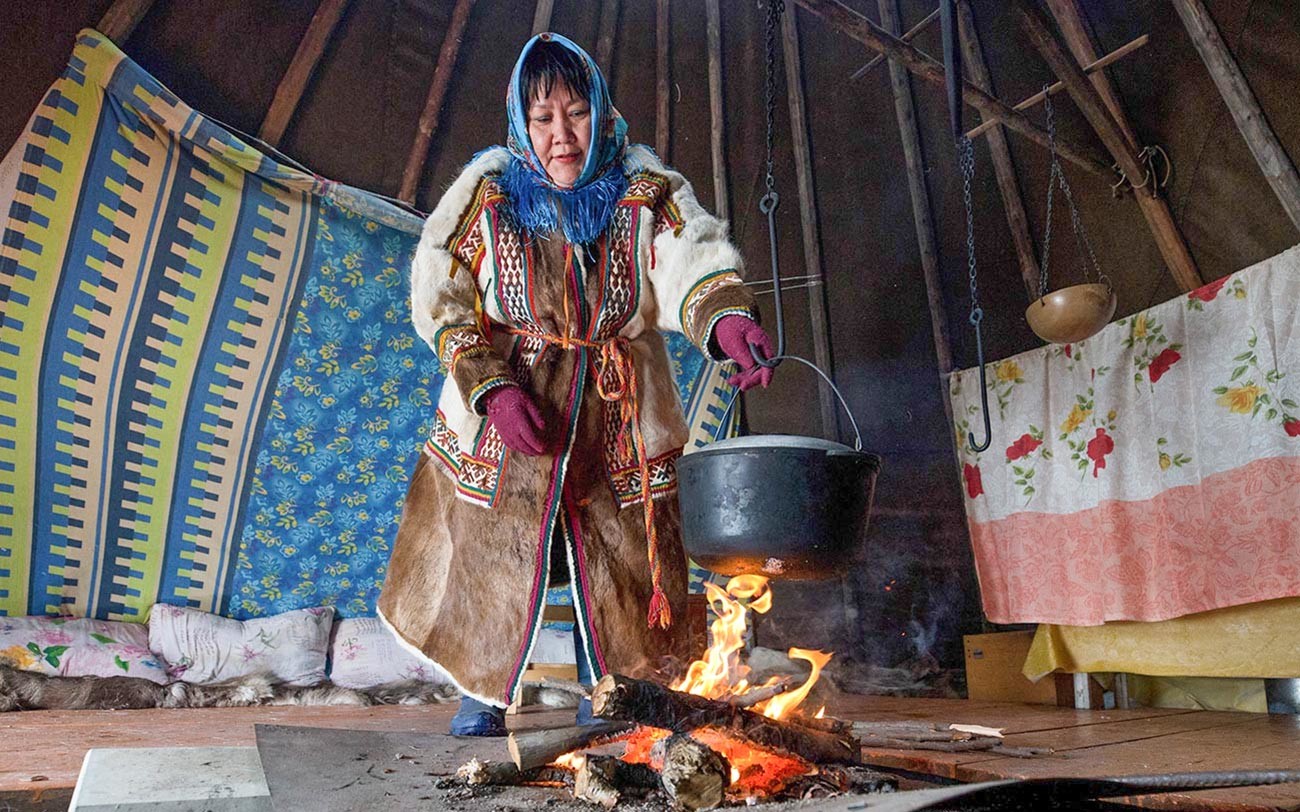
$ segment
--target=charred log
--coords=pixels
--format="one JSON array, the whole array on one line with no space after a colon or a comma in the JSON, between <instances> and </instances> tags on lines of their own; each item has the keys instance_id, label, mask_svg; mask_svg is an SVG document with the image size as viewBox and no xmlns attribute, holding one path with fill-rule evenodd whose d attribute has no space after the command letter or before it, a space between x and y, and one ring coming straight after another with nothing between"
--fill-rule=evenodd
<instances>
[{"instance_id":1,"label":"charred log","mask_svg":"<svg viewBox=\"0 0 1300 812\"><path fill-rule=\"evenodd\" d=\"M507 745L514 766L525 771L550 763L561 755L610 740L629 730L634 726L621 722L604 722L597 724L509 734Z\"/></svg>"},{"instance_id":2,"label":"charred log","mask_svg":"<svg viewBox=\"0 0 1300 812\"><path fill-rule=\"evenodd\" d=\"M576 772L574 778L574 798L596 803L608 809L616 805L625 794L641 796L660 787L660 775L644 764L630 764L611 756L587 756Z\"/></svg>"},{"instance_id":3,"label":"charred log","mask_svg":"<svg viewBox=\"0 0 1300 812\"><path fill-rule=\"evenodd\" d=\"M661 785L672 799L687 810L711 809L723 803L726 788L730 785L731 766L723 756L687 735L678 733L656 744L656 752L652 757L652 762L663 761L660 776Z\"/></svg>"},{"instance_id":4,"label":"charred log","mask_svg":"<svg viewBox=\"0 0 1300 812\"><path fill-rule=\"evenodd\" d=\"M860 756L859 744L850 733L815 729L795 722L771 719L749 710L736 707L724 701L713 700L672 690L657 683L616 675L605 675L592 691L593 712L597 717L633 722L678 732L687 732L700 728L714 728L757 747L790 754L814 763L858 763Z\"/></svg>"}]
</instances>

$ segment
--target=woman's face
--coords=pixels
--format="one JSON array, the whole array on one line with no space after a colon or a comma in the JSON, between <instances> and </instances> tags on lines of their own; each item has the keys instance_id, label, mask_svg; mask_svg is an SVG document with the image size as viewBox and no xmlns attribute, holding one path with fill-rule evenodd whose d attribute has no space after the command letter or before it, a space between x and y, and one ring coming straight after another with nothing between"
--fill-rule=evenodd
<instances>
[{"instance_id":1,"label":"woman's face","mask_svg":"<svg viewBox=\"0 0 1300 812\"><path fill-rule=\"evenodd\" d=\"M550 178L561 187L572 187L582 172L590 143L591 133L590 106L587 99L574 96L567 84L557 80L552 85L550 94L544 97L538 96L533 99L528 111L528 129L533 148Z\"/></svg>"}]
</instances>

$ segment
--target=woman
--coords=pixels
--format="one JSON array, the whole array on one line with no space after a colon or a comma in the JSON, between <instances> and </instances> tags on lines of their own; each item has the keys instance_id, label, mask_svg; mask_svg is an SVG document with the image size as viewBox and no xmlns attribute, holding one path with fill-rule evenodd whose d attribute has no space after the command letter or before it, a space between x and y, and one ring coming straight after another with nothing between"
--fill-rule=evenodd
<instances>
[{"instance_id":1,"label":"woman","mask_svg":"<svg viewBox=\"0 0 1300 812\"><path fill-rule=\"evenodd\" d=\"M679 535L675 466L687 434L660 329L681 331L715 360L736 360L743 370L731 380L742 388L769 383L772 371L755 364L748 343L771 356L771 342L757 323L752 297L740 281L741 257L727 240L726 225L701 209L689 185L644 146L626 146L626 125L611 103L605 83L591 56L562 36L542 33L524 45L507 92L508 148L490 148L474 158L444 195L425 226L412 269L413 322L448 371L433 430L412 480L378 610L402 641L449 674L465 696L451 727L454 734L504 735L503 709L515 698L542 616L544 590L551 583L573 583L580 676L588 681L607 672L634 673L682 651L687 572Z\"/></svg>"}]
</instances>

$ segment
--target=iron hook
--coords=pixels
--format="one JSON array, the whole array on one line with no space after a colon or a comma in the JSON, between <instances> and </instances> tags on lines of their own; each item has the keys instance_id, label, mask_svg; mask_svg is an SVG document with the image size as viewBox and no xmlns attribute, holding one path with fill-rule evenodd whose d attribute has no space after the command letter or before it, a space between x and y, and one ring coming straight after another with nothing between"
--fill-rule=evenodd
<instances>
[{"instance_id":1,"label":"iron hook","mask_svg":"<svg viewBox=\"0 0 1300 812\"><path fill-rule=\"evenodd\" d=\"M970 314L969 321L974 326L977 345L977 362L979 370L980 389L985 441L981 444L977 444L973 432L968 432L968 442L973 453L979 453L985 451L991 444L991 426L987 394L986 371L982 341L981 325L983 314L982 308L975 307Z\"/></svg>"}]
</instances>

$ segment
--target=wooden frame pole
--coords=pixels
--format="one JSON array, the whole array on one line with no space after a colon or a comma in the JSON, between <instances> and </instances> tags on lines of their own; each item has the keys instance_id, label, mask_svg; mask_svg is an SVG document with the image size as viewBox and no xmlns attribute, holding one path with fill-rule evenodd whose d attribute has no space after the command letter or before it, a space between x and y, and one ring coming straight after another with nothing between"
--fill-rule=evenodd
<instances>
[{"instance_id":1,"label":"wooden frame pole","mask_svg":"<svg viewBox=\"0 0 1300 812\"><path fill-rule=\"evenodd\" d=\"M620 12L620 0L603 0L601 8L596 56L597 63L608 82L612 83L612 60L617 31L618 20Z\"/></svg>"},{"instance_id":2,"label":"wooden frame pole","mask_svg":"<svg viewBox=\"0 0 1300 812\"><path fill-rule=\"evenodd\" d=\"M292 61L278 86L271 104L259 130L258 138L273 146L278 146L333 33L347 8L349 0L321 0L296 51Z\"/></svg>"},{"instance_id":3,"label":"wooden frame pole","mask_svg":"<svg viewBox=\"0 0 1300 812\"><path fill-rule=\"evenodd\" d=\"M833 381L834 375L827 312L826 289L821 255L810 140L803 83L802 61L796 15L798 10L791 5L781 17L784 62L795 165L798 187L806 272L810 280L807 290L811 331L815 362ZM818 377L819 402L823 431L835 437L839 435L838 405L828 385Z\"/></svg>"},{"instance_id":4,"label":"wooden frame pole","mask_svg":"<svg viewBox=\"0 0 1300 812\"><path fill-rule=\"evenodd\" d=\"M115 0L97 24L96 30L118 45L123 45L153 5L155 0Z\"/></svg>"},{"instance_id":5,"label":"wooden frame pole","mask_svg":"<svg viewBox=\"0 0 1300 812\"><path fill-rule=\"evenodd\" d=\"M407 203L414 204L419 182L426 160L433 133L437 128L441 106L444 100L457 57L460 44L474 0L457 0L448 29L443 41L424 109L419 120L416 138L403 173L398 197Z\"/></svg>"},{"instance_id":6,"label":"wooden frame pole","mask_svg":"<svg viewBox=\"0 0 1300 812\"><path fill-rule=\"evenodd\" d=\"M1066 85L1068 91L1122 171L1130 179L1145 178L1146 172L1137 152L1107 109L1103 100L1076 60L1063 48L1052 33L1045 17L1032 0L1017 0L1023 30L1054 72ZM1170 272L1185 292L1204 284L1165 200L1155 195L1158 191L1153 183L1135 190L1135 198Z\"/></svg>"},{"instance_id":7,"label":"wooden frame pole","mask_svg":"<svg viewBox=\"0 0 1300 812\"><path fill-rule=\"evenodd\" d=\"M550 27L553 13L554 4L554 0L538 0L536 6L532 30L532 36L548 31Z\"/></svg>"},{"instance_id":8,"label":"wooden frame pole","mask_svg":"<svg viewBox=\"0 0 1300 812\"><path fill-rule=\"evenodd\" d=\"M901 41L909 43L939 18L941 10L937 8L918 23L900 36ZM878 54L849 76L851 81L858 80L884 61L887 57L882 54Z\"/></svg>"},{"instance_id":9,"label":"wooden frame pole","mask_svg":"<svg viewBox=\"0 0 1300 812\"><path fill-rule=\"evenodd\" d=\"M946 83L943 65L891 34L837 0L795 0L797 4L820 17L833 27L865 45L898 61L910 71L925 80L942 87ZM1026 117L967 81L963 81L963 98L986 119L995 119L1008 128L1045 147L1049 144L1048 134ZM1110 177L1112 173L1108 164L1090 149L1058 137L1055 142L1058 153L1064 158L1095 174Z\"/></svg>"},{"instance_id":10,"label":"wooden frame pole","mask_svg":"<svg viewBox=\"0 0 1300 812\"><path fill-rule=\"evenodd\" d=\"M995 174L1028 297L1031 301L1039 296L1040 267L1038 263L1016 170L1003 129L997 122L987 122L990 128L988 139ZM977 86L989 93L993 94L992 80L983 56L973 14L967 2L957 2L961 44L971 80Z\"/></svg>"},{"instance_id":11,"label":"wooden frame pole","mask_svg":"<svg viewBox=\"0 0 1300 812\"><path fill-rule=\"evenodd\" d=\"M1084 72L1089 75L1118 61L1129 54L1146 46L1150 39L1149 35L1144 34L1094 61L1083 66ZM1031 108L1043 102L1049 94L1054 95L1066 89L1065 83L1058 80L1045 90L1041 90L1016 104L1013 109L1021 111ZM984 133L991 128L999 125L994 120L981 124L967 132L967 136L973 139Z\"/></svg>"},{"instance_id":12,"label":"wooden frame pole","mask_svg":"<svg viewBox=\"0 0 1300 812\"><path fill-rule=\"evenodd\" d=\"M1173 0L1173 5L1262 172L1293 224L1300 230L1300 175L1272 129L1256 97L1235 59L1223 40L1213 19L1201 0Z\"/></svg>"},{"instance_id":13,"label":"wooden frame pole","mask_svg":"<svg viewBox=\"0 0 1300 812\"><path fill-rule=\"evenodd\" d=\"M656 77L657 81L656 102L655 150L666 165L669 161L670 131L670 33L669 0L657 0L656 9L656 28L657 54Z\"/></svg>"},{"instance_id":14,"label":"wooden frame pole","mask_svg":"<svg viewBox=\"0 0 1300 812\"><path fill-rule=\"evenodd\" d=\"M925 176L924 158L909 74L903 66L891 58L889 68L894 102L903 149L923 275L929 306L933 341L942 381L953 368L950 338L941 282L937 244L930 197ZM892 33L899 30L899 13L896 0L877 0L882 28ZM951 402L944 384L943 401L951 423Z\"/></svg>"},{"instance_id":15,"label":"wooden frame pole","mask_svg":"<svg viewBox=\"0 0 1300 812\"><path fill-rule=\"evenodd\" d=\"M722 74L721 18L719 0L705 0L707 21L708 73L710 98L711 144L715 213L722 220L729 221L728 182L725 149L724 89Z\"/></svg>"}]
</instances>

